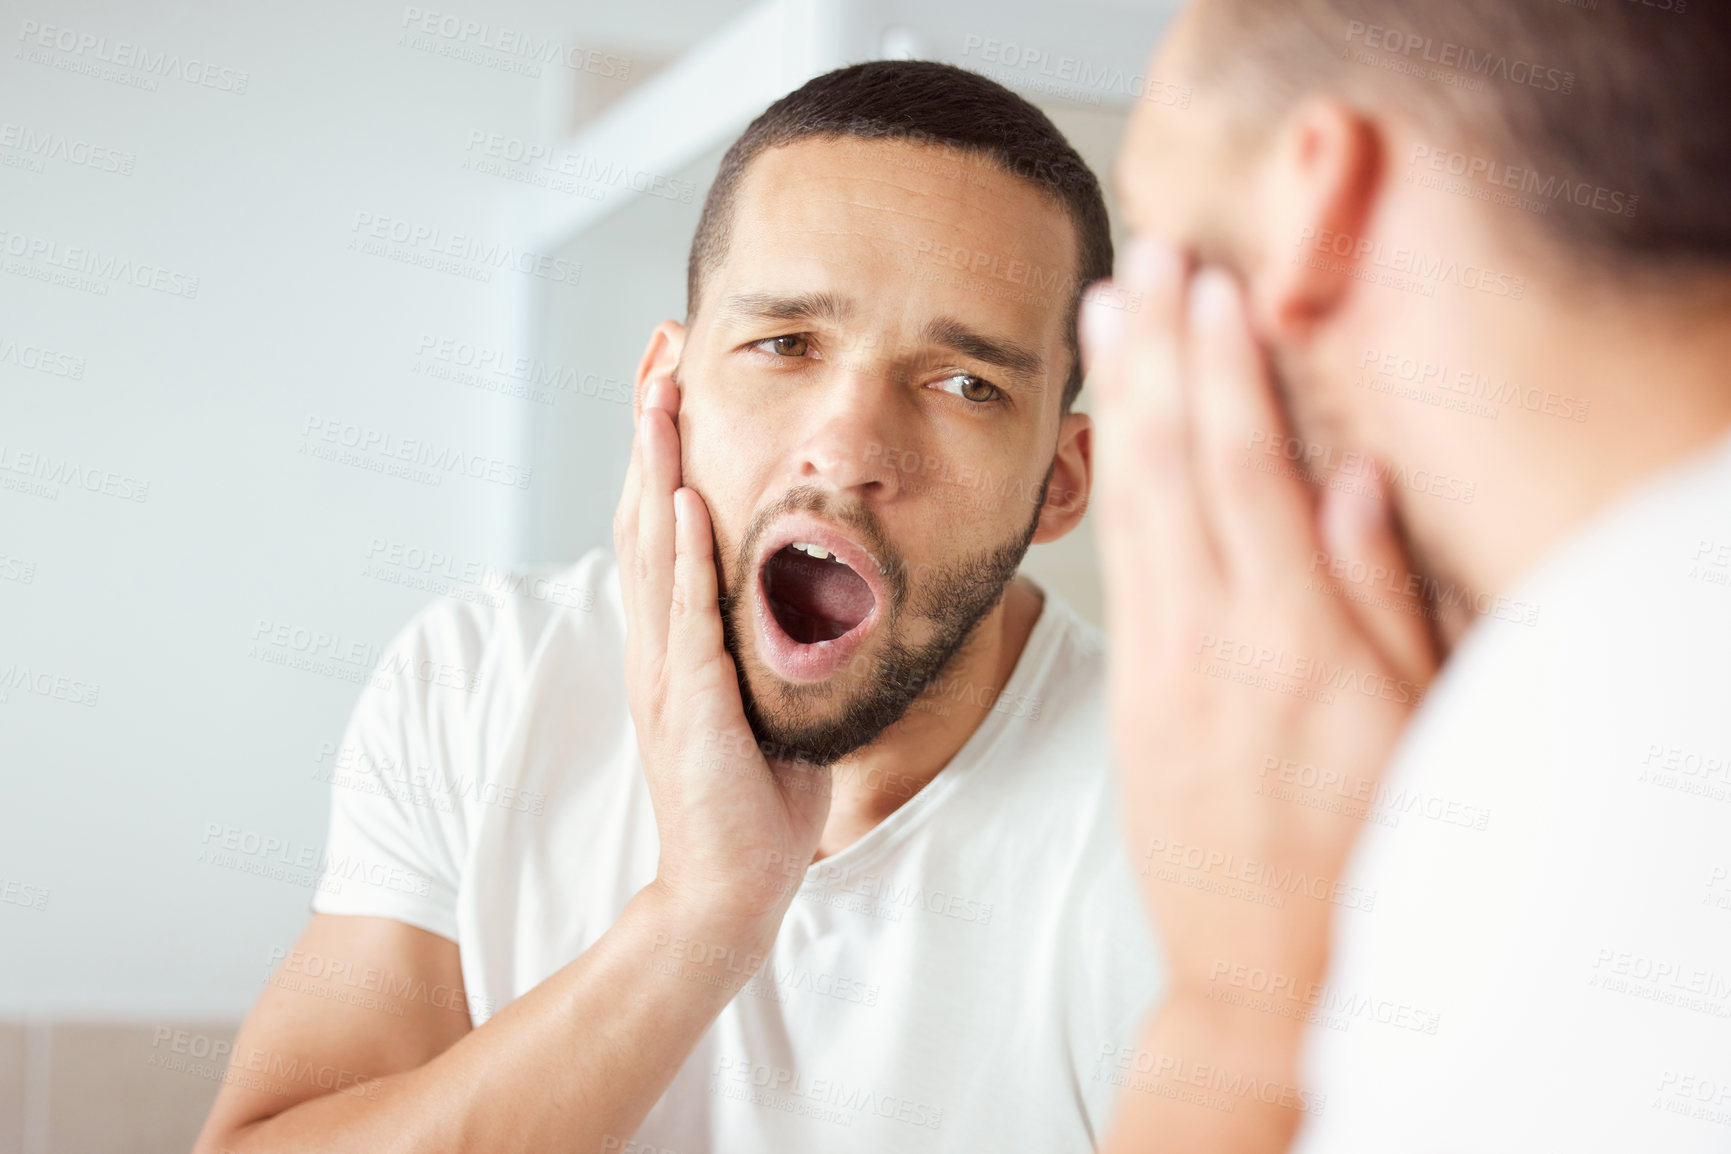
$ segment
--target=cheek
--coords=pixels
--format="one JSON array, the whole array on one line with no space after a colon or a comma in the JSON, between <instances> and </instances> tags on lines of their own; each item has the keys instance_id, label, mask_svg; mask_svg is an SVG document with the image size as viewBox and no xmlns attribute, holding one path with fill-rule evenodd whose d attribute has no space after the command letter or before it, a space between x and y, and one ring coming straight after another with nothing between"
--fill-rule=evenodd
<instances>
[{"instance_id":1,"label":"cheek","mask_svg":"<svg viewBox=\"0 0 1731 1154\"><path fill-rule=\"evenodd\" d=\"M1028 447L1024 453L1002 452L1002 446L958 447L922 458L920 473L906 476L911 498L924 507L924 520L929 521L930 539L938 552L953 555L997 545L1013 533L1022 531L1034 513L1048 464L1043 451Z\"/></svg>"},{"instance_id":2,"label":"cheek","mask_svg":"<svg viewBox=\"0 0 1731 1154\"><path fill-rule=\"evenodd\" d=\"M702 366L700 383L688 383L682 398L682 415L693 427L692 435L709 441L736 447L760 439L785 424L786 390L775 379L761 380L750 368L724 362Z\"/></svg>"},{"instance_id":3,"label":"cheek","mask_svg":"<svg viewBox=\"0 0 1731 1154\"><path fill-rule=\"evenodd\" d=\"M721 554L731 565L732 555L762 495L761 480L773 461L762 421L695 400L683 403L680 422L683 484L700 493L708 508Z\"/></svg>"},{"instance_id":4,"label":"cheek","mask_svg":"<svg viewBox=\"0 0 1731 1154\"><path fill-rule=\"evenodd\" d=\"M1344 316L1338 330L1315 338L1298 368L1298 397L1305 434L1316 440L1350 450L1376 452L1401 441L1403 423L1416 420L1422 425L1435 419L1434 410L1390 391L1376 364L1364 364L1365 350L1386 347L1397 329L1379 309L1369 308ZM1376 294L1364 294L1374 303Z\"/></svg>"},{"instance_id":5,"label":"cheek","mask_svg":"<svg viewBox=\"0 0 1731 1154\"><path fill-rule=\"evenodd\" d=\"M755 415L707 397L688 395L682 399L680 422L682 459L688 481L696 487L700 478L712 484L739 473L752 457L761 452L763 422Z\"/></svg>"}]
</instances>

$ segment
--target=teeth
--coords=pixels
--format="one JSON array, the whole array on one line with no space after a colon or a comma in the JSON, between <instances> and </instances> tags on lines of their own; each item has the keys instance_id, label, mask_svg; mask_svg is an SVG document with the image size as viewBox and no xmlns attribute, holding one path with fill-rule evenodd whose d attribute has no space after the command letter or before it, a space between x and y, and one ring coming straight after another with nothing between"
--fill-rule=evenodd
<instances>
[{"instance_id":1,"label":"teeth","mask_svg":"<svg viewBox=\"0 0 1731 1154\"><path fill-rule=\"evenodd\" d=\"M793 542L791 548L808 554L816 559L822 560L831 559L831 554L824 548L808 542Z\"/></svg>"}]
</instances>

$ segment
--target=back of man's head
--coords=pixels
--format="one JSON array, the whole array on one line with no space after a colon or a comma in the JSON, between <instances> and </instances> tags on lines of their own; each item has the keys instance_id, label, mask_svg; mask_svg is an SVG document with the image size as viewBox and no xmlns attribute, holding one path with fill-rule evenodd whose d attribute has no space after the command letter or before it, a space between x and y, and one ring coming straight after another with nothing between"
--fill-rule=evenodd
<instances>
[{"instance_id":1,"label":"back of man's head","mask_svg":"<svg viewBox=\"0 0 1731 1154\"><path fill-rule=\"evenodd\" d=\"M1702 0L1193 0L1160 51L1156 68L1194 88L1183 108L1137 107L1120 167L1121 204L1131 227L1231 270L1244 284L1253 326L1281 390L1290 437L1266 434L1262 444L1324 462L1375 460L1384 468L1383 486L1422 568L1479 589L1500 589L1615 493L1731 431L1731 396L1722 367L1731 355L1731 216L1723 199L1731 181L1731 7Z\"/></svg>"},{"instance_id":2,"label":"back of man's head","mask_svg":"<svg viewBox=\"0 0 1731 1154\"><path fill-rule=\"evenodd\" d=\"M1111 275L1113 252L1106 209L1098 179L1046 115L1023 98L990 79L951 65L919 61L876 61L847 67L816 77L770 106L727 151L707 196L689 255L687 319L697 316L705 277L726 258L734 204L745 170L763 151L817 138L900 141L950 150L962 159L992 165L1040 189L1064 210L1075 230L1079 266L1063 279L1059 303L1068 311L1071 366L1062 398L1067 411L1082 385L1074 322L1079 295L1089 282Z\"/></svg>"},{"instance_id":3,"label":"back of man's head","mask_svg":"<svg viewBox=\"0 0 1731 1154\"><path fill-rule=\"evenodd\" d=\"M1731 134L1724 119L1731 106L1731 6L1720 0L1204 0L1197 12L1195 77L1233 95L1247 128L1271 124L1295 99L1320 89L1371 109L1392 107L1446 137L1465 138L1480 147L1444 168L1451 176L1481 176L1494 163L1496 183L1548 207L1525 218L1571 259L1630 274L1731 270Z\"/></svg>"}]
</instances>

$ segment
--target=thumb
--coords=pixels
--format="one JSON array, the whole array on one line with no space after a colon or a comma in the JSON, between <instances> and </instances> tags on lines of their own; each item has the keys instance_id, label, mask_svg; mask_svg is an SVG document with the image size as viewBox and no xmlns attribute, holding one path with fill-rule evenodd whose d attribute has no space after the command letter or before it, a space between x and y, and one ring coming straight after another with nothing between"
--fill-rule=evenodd
<instances>
[{"instance_id":1,"label":"thumb","mask_svg":"<svg viewBox=\"0 0 1731 1154\"><path fill-rule=\"evenodd\" d=\"M1329 555L1328 570L1350 615L1398 673L1420 686L1429 682L1437 666L1428 608L1421 595L1422 579L1414 573L1395 529L1392 505L1380 480L1380 466L1373 466L1364 477L1339 478L1350 483L1325 485L1319 509L1323 544Z\"/></svg>"}]
</instances>

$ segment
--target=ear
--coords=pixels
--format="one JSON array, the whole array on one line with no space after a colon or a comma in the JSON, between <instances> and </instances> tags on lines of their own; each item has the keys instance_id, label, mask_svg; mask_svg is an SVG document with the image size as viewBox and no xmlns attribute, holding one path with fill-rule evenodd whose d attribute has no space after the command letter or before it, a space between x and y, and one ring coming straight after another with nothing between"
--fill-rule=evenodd
<instances>
[{"instance_id":1,"label":"ear","mask_svg":"<svg viewBox=\"0 0 1731 1154\"><path fill-rule=\"evenodd\" d=\"M1068 534L1080 523L1086 510L1091 490L1093 425L1091 417L1084 413L1071 412L1062 417L1057 447L1033 543L1042 544L1057 540Z\"/></svg>"},{"instance_id":2,"label":"ear","mask_svg":"<svg viewBox=\"0 0 1731 1154\"><path fill-rule=\"evenodd\" d=\"M1280 125L1263 166L1258 191L1260 216L1268 225L1261 268L1250 279L1251 308L1259 329L1272 339L1299 337L1342 305L1377 246L1371 233L1386 174L1384 136L1378 125L1338 99L1314 96L1301 102Z\"/></svg>"},{"instance_id":3,"label":"ear","mask_svg":"<svg viewBox=\"0 0 1731 1154\"><path fill-rule=\"evenodd\" d=\"M641 416L642 406L650 382L659 377L672 378L681 358L686 332L684 325L672 320L664 320L654 329L636 371L633 401L633 419Z\"/></svg>"}]
</instances>

